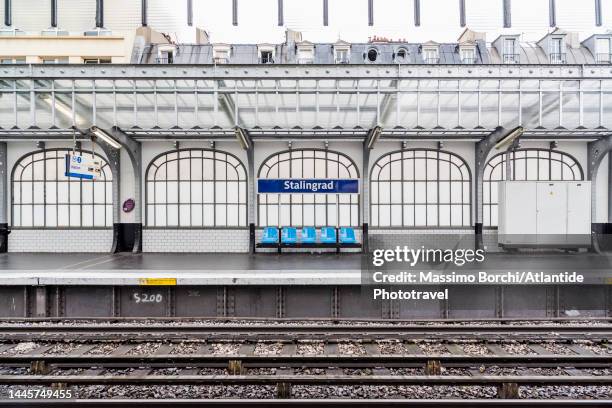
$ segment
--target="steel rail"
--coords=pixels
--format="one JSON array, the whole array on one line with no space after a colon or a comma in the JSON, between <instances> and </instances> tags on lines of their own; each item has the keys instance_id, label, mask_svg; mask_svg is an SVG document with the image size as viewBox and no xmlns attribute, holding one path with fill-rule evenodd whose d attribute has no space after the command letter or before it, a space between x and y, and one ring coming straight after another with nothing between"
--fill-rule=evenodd
<instances>
[{"instance_id":1,"label":"steel rail","mask_svg":"<svg viewBox=\"0 0 612 408\"><path fill-rule=\"evenodd\" d=\"M541 375L531 376L480 376L458 375L438 376L416 375L170 375L103 375L0 375L0 384L13 385L55 384L59 383L73 385L223 385L275 385L281 383L288 383L294 385L443 385L472 385L492 386L511 383L523 385L612 385L612 376L545 376Z\"/></svg>"},{"instance_id":2,"label":"steel rail","mask_svg":"<svg viewBox=\"0 0 612 408\"><path fill-rule=\"evenodd\" d=\"M600 407L612 406L612 401L598 400L570 400L566 399L540 400L527 399L523 400L507 399L424 399L420 400L410 399L270 399L170 399L163 400L131 399L95 400L81 399L59 400L12 400L0 400L0 408L37 408L70 406L104 408L125 408L142 407L163 408L186 407L214 407L233 408L256 407L291 408L295 407L310 408L331 407L336 408L375 407L393 408L397 407L424 408L445 408L464 407L487 408L523 408L540 407L563 408Z\"/></svg>"},{"instance_id":3,"label":"steel rail","mask_svg":"<svg viewBox=\"0 0 612 408\"><path fill-rule=\"evenodd\" d=\"M458 366L503 365L508 366L557 367L561 365L567 367L601 367L608 368L612 366L612 355L544 355L540 354L524 355L461 355L445 354L441 355L407 354L345 355L332 354L310 355L262 355L228 354L220 355L206 354L110 355L43 355L27 354L23 355L0 356L0 366L18 365L23 367L33 361L44 361L49 364L60 364L77 367L126 367L149 365L177 367L177 365L226 367L227 361L238 360L248 367L271 367L323 365L327 367L351 363L352 366L366 367L371 366L396 367L421 367L429 361L436 360L446 366Z\"/></svg>"}]
</instances>

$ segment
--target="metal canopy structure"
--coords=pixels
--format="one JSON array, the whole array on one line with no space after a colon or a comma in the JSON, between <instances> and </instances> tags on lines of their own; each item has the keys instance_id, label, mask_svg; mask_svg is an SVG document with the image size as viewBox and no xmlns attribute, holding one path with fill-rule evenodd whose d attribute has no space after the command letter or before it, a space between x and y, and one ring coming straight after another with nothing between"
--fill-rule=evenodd
<instances>
[{"instance_id":1,"label":"metal canopy structure","mask_svg":"<svg viewBox=\"0 0 612 408\"><path fill-rule=\"evenodd\" d=\"M498 126L515 126L518 122L526 128L525 138L596 138L606 135L612 127L612 68L608 66L549 65L407 66L400 65L378 66L181 66L117 65L109 66L18 65L0 68L0 139L32 137L50 139L72 137L71 127L87 128L93 125L103 128L119 127L136 139L177 138L235 138L235 127L245 129L254 140L284 137L307 139L333 138L363 140L371 127L382 126L382 139L406 138L451 138L480 140Z\"/></svg>"}]
</instances>

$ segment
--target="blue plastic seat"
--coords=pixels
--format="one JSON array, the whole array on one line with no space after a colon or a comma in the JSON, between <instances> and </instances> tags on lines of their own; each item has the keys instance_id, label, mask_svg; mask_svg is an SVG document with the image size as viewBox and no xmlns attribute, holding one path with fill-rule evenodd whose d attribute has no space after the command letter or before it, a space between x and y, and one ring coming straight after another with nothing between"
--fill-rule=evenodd
<instances>
[{"instance_id":1,"label":"blue plastic seat","mask_svg":"<svg viewBox=\"0 0 612 408\"><path fill-rule=\"evenodd\" d=\"M262 240L261 238L261 243L268 244L277 244L279 241L279 237L278 228L274 227L265 227L263 233Z\"/></svg>"},{"instance_id":2,"label":"blue plastic seat","mask_svg":"<svg viewBox=\"0 0 612 408\"><path fill-rule=\"evenodd\" d=\"M321 243L329 244L333 243L334 245L337 241L336 236L336 229L333 227L322 227L321 230L321 235L320 239Z\"/></svg>"},{"instance_id":3,"label":"blue plastic seat","mask_svg":"<svg viewBox=\"0 0 612 408\"><path fill-rule=\"evenodd\" d=\"M296 228L292 227L283 227L282 229L281 238L281 242L284 244L296 244L297 242L297 232Z\"/></svg>"},{"instance_id":4,"label":"blue plastic seat","mask_svg":"<svg viewBox=\"0 0 612 408\"><path fill-rule=\"evenodd\" d=\"M353 228L347 227L341 227L340 229L339 240L341 244L354 244L357 242L356 237L355 231Z\"/></svg>"},{"instance_id":5,"label":"blue plastic seat","mask_svg":"<svg viewBox=\"0 0 612 408\"><path fill-rule=\"evenodd\" d=\"M314 227L303 227L301 231L301 242L307 244L314 244L316 241L316 231Z\"/></svg>"}]
</instances>

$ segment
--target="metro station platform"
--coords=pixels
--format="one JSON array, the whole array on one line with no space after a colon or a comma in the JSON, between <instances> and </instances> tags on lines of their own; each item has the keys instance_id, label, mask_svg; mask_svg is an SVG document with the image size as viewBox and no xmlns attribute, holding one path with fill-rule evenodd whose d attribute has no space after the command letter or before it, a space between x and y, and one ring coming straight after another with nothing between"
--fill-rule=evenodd
<instances>
[{"instance_id":1,"label":"metro station platform","mask_svg":"<svg viewBox=\"0 0 612 408\"><path fill-rule=\"evenodd\" d=\"M153 286L160 279L171 279L173 285L361 285L362 267L367 267L368 259L360 254L254 254L173 254L167 253L125 254L93 254L9 253L0 255L0 285L142 285L152 281ZM589 253L566 254L561 252L542 253L488 253L485 261L473 266L456 267L452 264L436 265L425 264L417 266L418 270L464 273L482 270L493 274L508 271L544 271L549 272L576 271L585 275L586 283L603 284L612 271L612 256ZM414 270L407 265L397 264L389 273Z\"/></svg>"}]
</instances>

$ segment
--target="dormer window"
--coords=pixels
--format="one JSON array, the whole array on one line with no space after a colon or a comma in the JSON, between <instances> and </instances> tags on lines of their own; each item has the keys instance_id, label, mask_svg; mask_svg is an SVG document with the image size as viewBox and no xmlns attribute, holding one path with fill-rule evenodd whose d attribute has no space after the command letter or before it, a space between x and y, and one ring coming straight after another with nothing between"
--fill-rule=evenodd
<instances>
[{"instance_id":1,"label":"dormer window","mask_svg":"<svg viewBox=\"0 0 612 408\"><path fill-rule=\"evenodd\" d=\"M550 43L549 58L551 64L562 64L566 63L566 57L564 43L564 39L561 37L554 37L550 39Z\"/></svg>"},{"instance_id":2,"label":"dormer window","mask_svg":"<svg viewBox=\"0 0 612 408\"><path fill-rule=\"evenodd\" d=\"M464 64L474 64L476 61L476 51L474 43L465 43L459 45L459 51L461 62Z\"/></svg>"},{"instance_id":3,"label":"dormer window","mask_svg":"<svg viewBox=\"0 0 612 408\"><path fill-rule=\"evenodd\" d=\"M225 64L229 63L230 55L230 47L225 45L215 45L217 46L213 46L213 55L214 63L217 64Z\"/></svg>"},{"instance_id":4,"label":"dormer window","mask_svg":"<svg viewBox=\"0 0 612 408\"><path fill-rule=\"evenodd\" d=\"M274 47L272 46L260 46L259 48L258 46L259 56L259 62L262 64L270 64L274 63Z\"/></svg>"},{"instance_id":5,"label":"dormer window","mask_svg":"<svg viewBox=\"0 0 612 408\"><path fill-rule=\"evenodd\" d=\"M404 63L406 62L408 57L408 53L406 49L405 48L401 48L397 50L397 51L394 58L396 63Z\"/></svg>"},{"instance_id":6,"label":"dormer window","mask_svg":"<svg viewBox=\"0 0 612 408\"><path fill-rule=\"evenodd\" d=\"M314 64L314 46L307 42L297 45L297 59L299 64Z\"/></svg>"},{"instance_id":7,"label":"dormer window","mask_svg":"<svg viewBox=\"0 0 612 408\"><path fill-rule=\"evenodd\" d=\"M334 59L336 64L348 64L350 61L350 46L345 43L340 43L342 44L337 44L334 48Z\"/></svg>"},{"instance_id":8,"label":"dormer window","mask_svg":"<svg viewBox=\"0 0 612 408\"><path fill-rule=\"evenodd\" d=\"M427 47L423 47L422 51L423 57L424 62L427 64L435 64L439 63L439 54L438 47L435 47L429 46Z\"/></svg>"},{"instance_id":9,"label":"dormer window","mask_svg":"<svg viewBox=\"0 0 612 408\"><path fill-rule=\"evenodd\" d=\"M597 38L595 43L596 53L596 62L601 64L602 63L608 64L612 62L611 57L612 50L610 37L606 38Z\"/></svg>"},{"instance_id":10,"label":"dormer window","mask_svg":"<svg viewBox=\"0 0 612 408\"><path fill-rule=\"evenodd\" d=\"M519 63L519 56L517 50L516 42L517 42L515 38L505 38L503 41L503 46L502 59L503 63L508 64L512 64Z\"/></svg>"},{"instance_id":11,"label":"dormer window","mask_svg":"<svg viewBox=\"0 0 612 408\"><path fill-rule=\"evenodd\" d=\"M376 62L376 61L378 57L378 52L376 49L372 48L370 49L369 49L366 55L366 60L371 63Z\"/></svg>"},{"instance_id":12,"label":"dormer window","mask_svg":"<svg viewBox=\"0 0 612 408\"><path fill-rule=\"evenodd\" d=\"M158 48L158 55L156 59L156 64L173 64L175 55L175 47L172 45L163 45Z\"/></svg>"}]
</instances>

